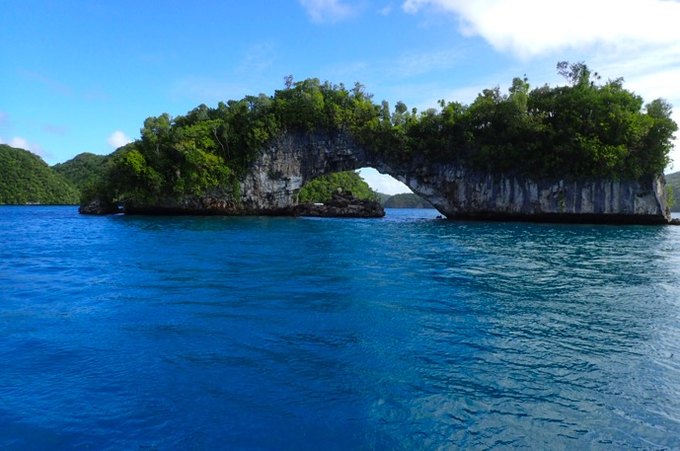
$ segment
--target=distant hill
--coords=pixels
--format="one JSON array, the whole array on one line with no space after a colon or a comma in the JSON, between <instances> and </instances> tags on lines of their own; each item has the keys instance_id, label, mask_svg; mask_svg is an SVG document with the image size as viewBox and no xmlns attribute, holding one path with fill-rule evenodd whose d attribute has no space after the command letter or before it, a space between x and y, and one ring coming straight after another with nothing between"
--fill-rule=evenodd
<instances>
[{"instance_id":1,"label":"distant hill","mask_svg":"<svg viewBox=\"0 0 680 451\"><path fill-rule=\"evenodd\" d=\"M374 194L376 194L378 202L384 207L385 205L385 203L392 195L377 192Z\"/></svg>"},{"instance_id":2,"label":"distant hill","mask_svg":"<svg viewBox=\"0 0 680 451\"><path fill-rule=\"evenodd\" d=\"M675 206L674 204L671 210L674 212L680 212L680 172L676 172L665 176L667 185L672 187L674 195L675 201Z\"/></svg>"},{"instance_id":3,"label":"distant hill","mask_svg":"<svg viewBox=\"0 0 680 451\"><path fill-rule=\"evenodd\" d=\"M54 165L52 169L60 174L80 190L103 176L106 167L105 162L109 160L109 156L97 155L90 153L82 153L63 163Z\"/></svg>"},{"instance_id":4,"label":"distant hill","mask_svg":"<svg viewBox=\"0 0 680 451\"><path fill-rule=\"evenodd\" d=\"M15 205L30 204L77 204L79 200L79 192L69 181L49 167L40 157L26 150L11 147L0 143L0 204L11 204Z\"/></svg>"},{"instance_id":5,"label":"distant hill","mask_svg":"<svg viewBox=\"0 0 680 451\"><path fill-rule=\"evenodd\" d=\"M328 174L319 177L311 181L301 188L299 195L299 203L328 202L331 198L333 193L339 191L350 192L356 199L376 199L377 195L361 177L359 174L354 171L341 172Z\"/></svg>"},{"instance_id":6,"label":"distant hill","mask_svg":"<svg viewBox=\"0 0 680 451\"><path fill-rule=\"evenodd\" d=\"M433 208L431 204L415 194L411 193L402 193L391 196L384 202L383 206L386 208Z\"/></svg>"}]
</instances>

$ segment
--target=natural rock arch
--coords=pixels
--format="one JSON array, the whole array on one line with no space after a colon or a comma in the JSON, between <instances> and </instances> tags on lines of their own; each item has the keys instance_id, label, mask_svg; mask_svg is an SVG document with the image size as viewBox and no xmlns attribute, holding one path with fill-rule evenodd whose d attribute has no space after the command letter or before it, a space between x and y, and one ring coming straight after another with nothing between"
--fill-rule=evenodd
<instances>
[{"instance_id":1,"label":"natural rock arch","mask_svg":"<svg viewBox=\"0 0 680 451\"><path fill-rule=\"evenodd\" d=\"M346 134L285 134L274 141L262 151L240 186L242 208L245 214L285 214L296 204L298 191L307 182L320 175L370 166L399 180L449 218L490 219L509 219L572 222L661 223L668 222L663 176L639 181L601 180L536 180L511 175L483 173L458 164L429 163L420 157L406 163L391 162L370 152Z\"/></svg>"},{"instance_id":2,"label":"natural rock arch","mask_svg":"<svg viewBox=\"0 0 680 451\"><path fill-rule=\"evenodd\" d=\"M150 205L124 204L125 213L176 214L264 215L294 215L299 191L305 183L321 175L370 166L401 181L449 219L476 219L600 223L662 224L670 222L670 213L666 203L664 176L650 177L636 181L607 179L583 180L530 178L521 176L477 171L460 163L427 162L421 155L405 161L389 161L383 156L372 153L346 134L289 133L282 135L265 146L240 182L236 195L219 188L199 196L166 197ZM81 212L98 214L112 211L106 206L102 207L95 201L81 207Z\"/></svg>"}]
</instances>

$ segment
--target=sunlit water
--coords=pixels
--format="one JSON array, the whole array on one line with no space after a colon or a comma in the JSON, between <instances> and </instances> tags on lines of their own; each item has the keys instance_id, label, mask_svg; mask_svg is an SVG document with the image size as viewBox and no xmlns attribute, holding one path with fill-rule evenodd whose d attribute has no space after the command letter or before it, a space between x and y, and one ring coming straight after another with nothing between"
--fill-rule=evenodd
<instances>
[{"instance_id":1,"label":"sunlit water","mask_svg":"<svg viewBox=\"0 0 680 451\"><path fill-rule=\"evenodd\" d=\"M438 221L434 210L391 210L383 220L264 218L79 216L72 207L1 207L0 220L0 449L430 449L512 447L555 449L680 448L680 227L590 226Z\"/></svg>"}]
</instances>

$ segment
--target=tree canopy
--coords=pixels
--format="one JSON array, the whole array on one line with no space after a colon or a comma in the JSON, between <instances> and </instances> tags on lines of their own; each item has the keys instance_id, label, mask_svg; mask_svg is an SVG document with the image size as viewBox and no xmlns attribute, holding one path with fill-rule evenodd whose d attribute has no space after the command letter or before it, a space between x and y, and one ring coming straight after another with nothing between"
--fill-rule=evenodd
<instances>
[{"instance_id":1,"label":"tree canopy","mask_svg":"<svg viewBox=\"0 0 680 451\"><path fill-rule=\"evenodd\" d=\"M311 181L301 188L299 195L299 202L304 203L325 202L329 201L334 193L339 191L346 192L350 192L356 199L365 200L378 200L377 195L363 179L355 171L346 171L321 176Z\"/></svg>"},{"instance_id":2,"label":"tree canopy","mask_svg":"<svg viewBox=\"0 0 680 451\"><path fill-rule=\"evenodd\" d=\"M148 203L164 196L197 195L218 189L237 197L238 184L267 143L286 133L347 133L367 149L389 162L407 162L417 158L427 162L462 163L479 170L539 178L588 179L605 178L634 180L662 173L667 163L677 125L671 120L671 105L660 98L645 105L641 97L625 89L621 78L604 82L583 63L558 63L558 72L566 77L567 85L552 87L546 85L532 89L526 77L514 79L506 94L497 87L483 90L470 105L441 100L438 108L419 112L398 101L393 110L385 100L377 105L359 82L351 88L313 79L294 82L292 77L286 77L285 87L270 96L263 94L219 103L214 109L203 104L182 116L172 117L166 113L145 119L139 139L118 151L101 183L88 191L90 195L104 196L109 199Z\"/></svg>"},{"instance_id":3,"label":"tree canopy","mask_svg":"<svg viewBox=\"0 0 680 451\"><path fill-rule=\"evenodd\" d=\"M670 190L672 199L671 206L671 211L676 212L680 212L680 172L676 172L666 176L667 186Z\"/></svg>"},{"instance_id":4,"label":"tree canopy","mask_svg":"<svg viewBox=\"0 0 680 451\"><path fill-rule=\"evenodd\" d=\"M109 157L101 155L97 155L90 153L81 153L72 159L65 162L57 164L51 167L79 189L81 190L90 184L94 183L103 176L106 168L105 163Z\"/></svg>"},{"instance_id":5,"label":"tree canopy","mask_svg":"<svg viewBox=\"0 0 680 451\"><path fill-rule=\"evenodd\" d=\"M411 193L401 193L388 197L382 205L386 208L434 208L430 203L415 194Z\"/></svg>"},{"instance_id":6,"label":"tree canopy","mask_svg":"<svg viewBox=\"0 0 680 451\"><path fill-rule=\"evenodd\" d=\"M0 204L78 204L78 190L60 175L55 172L38 156L26 150L11 147L0 143Z\"/></svg>"}]
</instances>

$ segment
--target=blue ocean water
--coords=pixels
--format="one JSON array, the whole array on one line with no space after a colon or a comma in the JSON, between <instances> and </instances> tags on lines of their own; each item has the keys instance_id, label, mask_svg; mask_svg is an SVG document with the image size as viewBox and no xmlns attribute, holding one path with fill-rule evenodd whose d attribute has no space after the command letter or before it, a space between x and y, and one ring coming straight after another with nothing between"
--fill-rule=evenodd
<instances>
[{"instance_id":1,"label":"blue ocean water","mask_svg":"<svg viewBox=\"0 0 680 451\"><path fill-rule=\"evenodd\" d=\"M635 227L437 221L434 210L389 210L386 218L377 220L274 218L80 216L73 207L0 207L0 449L432 449L524 447L558 449L680 448L680 227Z\"/></svg>"}]
</instances>

